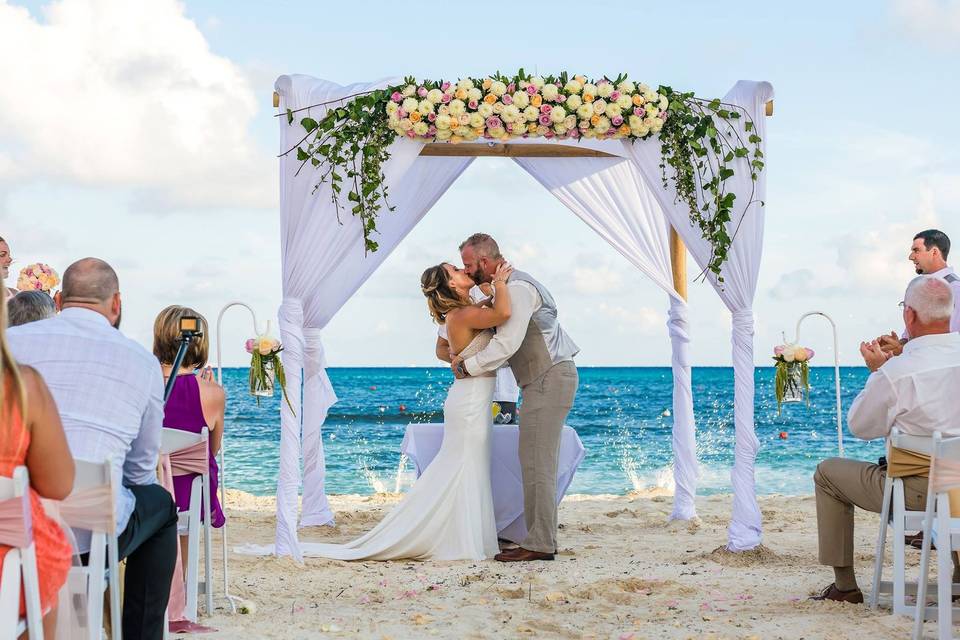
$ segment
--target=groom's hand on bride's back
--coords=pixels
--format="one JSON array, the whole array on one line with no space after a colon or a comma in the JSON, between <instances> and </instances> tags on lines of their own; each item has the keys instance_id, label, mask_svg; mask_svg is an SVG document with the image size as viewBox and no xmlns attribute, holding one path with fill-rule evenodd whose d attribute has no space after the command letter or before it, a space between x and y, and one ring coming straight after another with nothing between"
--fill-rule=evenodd
<instances>
[{"instance_id":1,"label":"groom's hand on bride's back","mask_svg":"<svg viewBox=\"0 0 960 640\"><path fill-rule=\"evenodd\" d=\"M469 376L463 363L463 359L458 356L454 356L451 362L451 369L457 379L465 378Z\"/></svg>"}]
</instances>

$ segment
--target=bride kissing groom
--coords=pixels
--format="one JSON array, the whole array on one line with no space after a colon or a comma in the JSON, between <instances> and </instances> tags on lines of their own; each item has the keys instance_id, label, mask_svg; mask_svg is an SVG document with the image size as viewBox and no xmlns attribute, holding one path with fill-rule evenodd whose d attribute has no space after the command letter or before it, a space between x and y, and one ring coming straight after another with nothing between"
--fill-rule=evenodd
<instances>
[{"instance_id":1,"label":"bride kissing groom","mask_svg":"<svg viewBox=\"0 0 960 640\"><path fill-rule=\"evenodd\" d=\"M460 245L462 269L446 262L424 270L420 285L433 320L446 326L455 378L444 404L444 434L440 450L404 498L376 527L362 537L345 544L303 543L304 555L350 560L431 559L436 560L479 560L492 557L503 562L552 560L557 550L557 471L562 431L579 383L573 358L580 350L559 325L556 303L547 289L530 275L513 269L504 259L494 238L477 232ZM516 545L499 552L490 476L492 425L491 407L496 369L508 362L523 392L519 431L519 450L527 537ZM492 297L474 304L469 293L475 284L491 284Z\"/></svg>"}]
</instances>

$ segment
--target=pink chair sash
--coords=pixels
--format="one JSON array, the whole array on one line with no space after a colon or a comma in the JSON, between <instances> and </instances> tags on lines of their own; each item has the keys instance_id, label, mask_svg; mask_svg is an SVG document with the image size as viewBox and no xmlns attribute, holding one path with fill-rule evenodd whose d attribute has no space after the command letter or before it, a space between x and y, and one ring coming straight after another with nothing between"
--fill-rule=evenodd
<instances>
[{"instance_id":1,"label":"pink chair sash","mask_svg":"<svg viewBox=\"0 0 960 640\"><path fill-rule=\"evenodd\" d=\"M110 486L105 485L90 488L75 490L64 500L54 504L57 514L62 521L71 527L101 533L116 533L115 512L115 500Z\"/></svg>"},{"instance_id":2,"label":"pink chair sash","mask_svg":"<svg viewBox=\"0 0 960 640\"><path fill-rule=\"evenodd\" d=\"M207 442L201 441L189 446L169 454L170 463L173 476L179 476L196 473L203 474L207 473L209 469L207 446Z\"/></svg>"},{"instance_id":3,"label":"pink chair sash","mask_svg":"<svg viewBox=\"0 0 960 640\"><path fill-rule=\"evenodd\" d=\"M949 494L952 517L960 517L960 480L960 462L951 459L934 457L931 461L928 491L941 492L948 492Z\"/></svg>"},{"instance_id":4,"label":"pink chair sash","mask_svg":"<svg viewBox=\"0 0 960 640\"><path fill-rule=\"evenodd\" d=\"M0 543L13 547L24 548L30 546L32 535L32 522L29 507L29 499L25 497L16 497L0 501Z\"/></svg>"},{"instance_id":5,"label":"pink chair sash","mask_svg":"<svg viewBox=\"0 0 960 640\"><path fill-rule=\"evenodd\" d=\"M181 546L177 544L177 558L171 584L171 589L168 601L168 620L172 622L185 620L184 615L186 605L186 599L184 577L182 567ZM173 479L174 474L172 467L171 455L161 454L158 463L158 482L175 498Z\"/></svg>"}]
</instances>

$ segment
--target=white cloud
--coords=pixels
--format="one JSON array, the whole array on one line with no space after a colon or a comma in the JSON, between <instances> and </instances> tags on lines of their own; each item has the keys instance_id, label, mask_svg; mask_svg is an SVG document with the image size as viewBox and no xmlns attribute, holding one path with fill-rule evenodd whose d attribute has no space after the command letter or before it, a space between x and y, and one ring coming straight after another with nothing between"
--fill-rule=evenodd
<instances>
[{"instance_id":1,"label":"white cloud","mask_svg":"<svg viewBox=\"0 0 960 640\"><path fill-rule=\"evenodd\" d=\"M663 335L665 332L666 316L662 313L648 307L642 307L634 309L629 309L623 306L603 302L599 306L594 318L604 325L612 326L622 333L639 333L643 335Z\"/></svg>"},{"instance_id":2,"label":"white cloud","mask_svg":"<svg viewBox=\"0 0 960 640\"><path fill-rule=\"evenodd\" d=\"M904 29L917 40L936 49L946 50L960 48L960 0L895 0L892 5L892 19L897 26Z\"/></svg>"},{"instance_id":3,"label":"white cloud","mask_svg":"<svg viewBox=\"0 0 960 640\"><path fill-rule=\"evenodd\" d=\"M214 54L196 24L185 16L183 6L173 0L156 0L146 3L117 0L64 0L43 7L43 21L34 19L27 10L0 0L0 163L0 180L50 179L83 185L128 187L140 192L139 199L161 209L173 206L212 206L269 207L276 203L274 169L270 153L256 147L248 130L258 110L258 100L243 70L227 58Z\"/></svg>"},{"instance_id":4,"label":"white cloud","mask_svg":"<svg viewBox=\"0 0 960 640\"><path fill-rule=\"evenodd\" d=\"M621 272L608 266L593 267L577 266L573 273L573 282L576 292L583 295L608 295L622 290L624 285Z\"/></svg>"}]
</instances>

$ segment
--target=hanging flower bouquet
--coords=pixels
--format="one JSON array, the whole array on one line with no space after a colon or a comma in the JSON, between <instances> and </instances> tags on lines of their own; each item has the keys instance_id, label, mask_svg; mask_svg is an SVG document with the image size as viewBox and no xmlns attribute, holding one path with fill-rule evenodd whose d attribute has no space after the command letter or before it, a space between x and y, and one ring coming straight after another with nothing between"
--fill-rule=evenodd
<instances>
[{"instance_id":1,"label":"hanging flower bouquet","mask_svg":"<svg viewBox=\"0 0 960 640\"><path fill-rule=\"evenodd\" d=\"M36 263L27 266L21 269L17 282L16 288L21 291L42 291L50 294L53 290L60 282L59 276L53 268L43 263Z\"/></svg>"},{"instance_id":2,"label":"hanging flower bouquet","mask_svg":"<svg viewBox=\"0 0 960 640\"><path fill-rule=\"evenodd\" d=\"M808 362L814 355L814 350L798 345L789 343L774 347L775 375L775 390L779 415L783 403L802 402L805 398L809 406L809 367Z\"/></svg>"},{"instance_id":3,"label":"hanging flower bouquet","mask_svg":"<svg viewBox=\"0 0 960 640\"><path fill-rule=\"evenodd\" d=\"M281 359L279 355L283 348L279 341L268 336L262 335L247 340L245 344L246 351L251 354L251 361L249 377L250 393L257 398L258 407L260 397L273 397L275 382L279 384L284 398L291 410L294 411L287 395L285 375Z\"/></svg>"}]
</instances>

